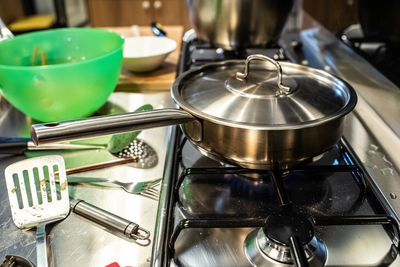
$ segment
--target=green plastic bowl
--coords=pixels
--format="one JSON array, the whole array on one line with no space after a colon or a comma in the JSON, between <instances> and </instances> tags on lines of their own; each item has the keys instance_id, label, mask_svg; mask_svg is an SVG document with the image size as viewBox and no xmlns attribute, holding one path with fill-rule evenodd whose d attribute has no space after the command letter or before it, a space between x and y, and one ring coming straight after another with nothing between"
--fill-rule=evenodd
<instances>
[{"instance_id":1,"label":"green plastic bowl","mask_svg":"<svg viewBox=\"0 0 400 267\"><path fill-rule=\"evenodd\" d=\"M11 39L0 42L0 88L5 98L15 107L34 119L45 122L75 119L91 115L105 103L117 84L122 66L124 38L113 32L101 29L87 28L66 28L38 32L21 35ZM41 66L41 51L46 53L46 65ZM32 64L35 57L37 62Z\"/></svg>"}]
</instances>

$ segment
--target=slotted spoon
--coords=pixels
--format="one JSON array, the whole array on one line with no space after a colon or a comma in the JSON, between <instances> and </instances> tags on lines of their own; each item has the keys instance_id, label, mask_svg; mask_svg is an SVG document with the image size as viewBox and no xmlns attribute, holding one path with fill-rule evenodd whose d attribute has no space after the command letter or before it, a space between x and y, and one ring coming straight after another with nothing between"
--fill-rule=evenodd
<instances>
[{"instance_id":1,"label":"slotted spoon","mask_svg":"<svg viewBox=\"0 0 400 267\"><path fill-rule=\"evenodd\" d=\"M20 161L9 165L5 170L5 176L8 194L13 220L17 227L21 229L27 229L36 227L37 259L37 267L52 265L52 260L47 256L46 237L46 224L55 222L64 218L68 215L70 207L64 159L60 156L52 156L37 157ZM57 179L57 183L53 173L58 172Z\"/></svg>"}]
</instances>

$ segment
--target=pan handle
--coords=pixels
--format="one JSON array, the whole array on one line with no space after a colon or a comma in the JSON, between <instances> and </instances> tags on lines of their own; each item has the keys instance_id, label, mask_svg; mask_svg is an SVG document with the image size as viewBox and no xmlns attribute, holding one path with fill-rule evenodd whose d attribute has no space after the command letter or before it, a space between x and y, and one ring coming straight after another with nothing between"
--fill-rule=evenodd
<instances>
[{"instance_id":1,"label":"pan handle","mask_svg":"<svg viewBox=\"0 0 400 267\"><path fill-rule=\"evenodd\" d=\"M142 112L134 112L122 114L106 116L101 116L84 119L60 122L39 124L33 125L31 129L31 138L36 145L70 140L84 138L99 136L145 129L179 124L195 120L195 118L189 113L183 110L177 109L161 109Z\"/></svg>"}]
</instances>

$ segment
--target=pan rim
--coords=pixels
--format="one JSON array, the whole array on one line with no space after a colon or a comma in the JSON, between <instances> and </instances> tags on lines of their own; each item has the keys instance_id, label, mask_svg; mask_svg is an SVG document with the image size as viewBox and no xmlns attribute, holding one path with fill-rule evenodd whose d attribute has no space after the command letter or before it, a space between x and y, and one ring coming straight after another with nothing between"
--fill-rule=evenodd
<instances>
[{"instance_id":1,"label":"pan rim","mask_svg":"<svg viewBox=\"0 0 400 267\"><path fill-rule=\"evenodd\" d=\"M301 72L307 72L315 76L323 78L339 84L345 89L349 96L345 105L341 108L330 115L322 118L296 123L268 125L253 124L242 122L235 122L207 114L189 105L183 98L180 92L184 81L193 76L204 71L207 68L212 68L221 67L230 64L244 63L244 60L227 60L214 63L210 63L194 68L183 73L177 77L171 88L171 97L179 107L197 118L213 122L214 123L231 127L256 130L292 130L313 127L341 118L353 111L357 103L357 94L353 87L348 83L336 75L317 69L289 62L280 62L282 68L296 69Z\"/></svg>"}]
</instances>

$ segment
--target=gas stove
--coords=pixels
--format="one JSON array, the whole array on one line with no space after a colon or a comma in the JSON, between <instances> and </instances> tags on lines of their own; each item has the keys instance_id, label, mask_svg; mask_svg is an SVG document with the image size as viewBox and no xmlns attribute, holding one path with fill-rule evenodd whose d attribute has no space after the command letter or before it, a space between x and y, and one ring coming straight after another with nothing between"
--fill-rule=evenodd
<instances>
[{"instance_id":1,"label":"gas stove","mask_svg":"<svg viewBox=\"0 0 400 267\"><path fill-rule=\"evenodd\" d=\"M153 247L152 266L400 266L399 253L399 227L397 219L388 209L388 205L378 193L376 182L345 137L329 151L315 158L303 165L288 169L275 169L268 171L244 169L213 160L203 155L186 140L179 128L173 127L171 131L170 142L157 223L155 241ZM250 54L263 54L278 60L292 60L297 56L292 54L285 44L279 44L266 49L246 49L242 51L228 51L211 47L207 44L192 37L190 31L184 38L181 52L179 73L206 63L229 59L243 59Z\"/></svg>"},{"instance_id":2,"label":"gas stove","mask_svg":"<svg viewBox=\"0 0 400 267\"><path fill-rule=\"evenodd\" d=\"M257 171L230 166L212 160L202 155L177 131L178 141L176 145L177 156L176 177L172 183L170 229L167 251L169 266L355 266L374 266L380 263L387 266L397 258L397 247L391 240L397 240L398 226L394 219L387 215L369 187L369 179L343 140L331 150L306 165L287 170Z\"/></svg>"}]
</instances>

